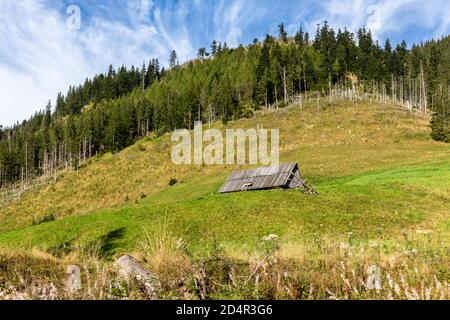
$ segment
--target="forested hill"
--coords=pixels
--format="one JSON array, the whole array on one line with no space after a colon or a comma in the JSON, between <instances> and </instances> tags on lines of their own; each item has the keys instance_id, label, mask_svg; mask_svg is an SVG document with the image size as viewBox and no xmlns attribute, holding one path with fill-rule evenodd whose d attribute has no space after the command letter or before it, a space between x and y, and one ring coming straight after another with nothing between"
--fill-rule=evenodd
<instances>
[{"instance_id":1,"label":"forested hill","mask_svg":"<svg viewBox=\"0 0 450 320\"><path fill-rule=\"evenodd\" d=\"M197 119L206 122L221 120L225 121L251 115L253 111L275 104L281 108L300 94L313 91L325 95L331 87L352 88L365 92L375 92L389 95L402 102L407 101L412 107L433 113L432 126L434 139L450 142L450 118L450 37L414 45L409 50L405 42L393 46L388 40L383 44L374 41L370 31L362 28L355 34L345 30L335 31L325 23L317 29L314 38L300 29L294 37L289 37L282 24L276 37L268 35L263 41L256 40L250 45L231 48L214 40L210 48L199 48L197 59L181 65L177 62L176 52L171 53L170 70L161 70L158 60L152 59L148 66L114 69L110 67L108 73L97 76L80 86L71 87L66 95L58 94L54 108L49 104L44 111L38 112L28 120L11 128L0 128L0 186L21 179L27 179L66 166L77 166L80 162L98 153L120 150L151 132L158 134L177 128L190 128Z\"/></svg>"}]
</instances>

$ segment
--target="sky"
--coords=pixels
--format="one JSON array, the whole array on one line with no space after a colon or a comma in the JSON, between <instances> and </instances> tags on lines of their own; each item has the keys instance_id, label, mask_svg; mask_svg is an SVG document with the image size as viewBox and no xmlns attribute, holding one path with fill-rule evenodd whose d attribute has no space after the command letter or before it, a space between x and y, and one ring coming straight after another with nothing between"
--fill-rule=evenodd
<instances>
[{"instance_id":1,"label":"sky","mask_svg":"<svg viewBox=\"0 0 450 320\"><path fill-rule=\"evenodd\" d=\"M49 100L54 101L58 91L66 93L70 85L78 85L88 77L107 71L109 65L120 66L141 65L152 58L159 58L163 66L167 64L171 50L176 50L180 62L194 58L199 47L209 47L213 39L235 46L241 43L250 43L256 38L262 39L267 33L277 34L277 27L282 21L291 35L301 27L314 35L318 23L326 20L334 29L347 27L351 32L362 26L371 30L375 38L383 43L388 36L394 44L405 39L409 45L432 38L437 38L450 33L450 0L342 0L113 0L0 0L0 125L8 126L28 118L47 104Z\"/></svg>"}]
</instances>

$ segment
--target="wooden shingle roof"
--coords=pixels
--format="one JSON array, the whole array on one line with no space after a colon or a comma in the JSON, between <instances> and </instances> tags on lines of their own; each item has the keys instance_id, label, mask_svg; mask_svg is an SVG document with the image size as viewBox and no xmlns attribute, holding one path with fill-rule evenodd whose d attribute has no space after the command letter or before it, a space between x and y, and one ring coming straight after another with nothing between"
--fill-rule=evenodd
<instances>
[{"instance_id":1,"label":"wooden shingle roof","mask_svg":"<svg viewBox=\"0 0 450 320\"><path fill-rule=\"evenodd\" d=\"M295 188L300 186L300 172L297 163L289 163L276 166L268 167L263 167L251 170L237 171L232 173L231 175L220 189L219 192L222 193L234 192L252 190L258 190L278 188Z\"/></svg>"}]
</instances>

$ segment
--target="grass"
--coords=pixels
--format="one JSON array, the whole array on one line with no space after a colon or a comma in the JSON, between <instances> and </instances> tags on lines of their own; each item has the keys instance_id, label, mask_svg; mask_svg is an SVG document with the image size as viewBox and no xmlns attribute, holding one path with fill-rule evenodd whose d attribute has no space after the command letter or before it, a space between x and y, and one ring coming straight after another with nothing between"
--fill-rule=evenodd
<instances>
[{"instance_id":1,"label":"grass","mask_svg":"<svg viewBox=\"0 0 450 320\"><path fill-rule=\"evenodd\" d=\"M246 119L230 123L230 127L245 128L258 126L268 128L277 127L281 128L281 151L282 161L298 161L304 174L316 182L321 180L378 170L413 165L439 163L449 156L448 146L433 142L425 138L429 133L428 120L414 116L390 106L370 105L360 105L356 108L345 102L338 102L334 105L326 108L319 115L313 105L303 108L287 108L278 113L258 114L256 119ZM93 160L91 164L76 172L65 172L60 174L57 182L33 193L29 193L22 201L0 210L0 231L6 231L22 227L42 217L52 214L58 218L95 212L102 209L120 207L136 200L143 194L150 195L164 191L173 177L182 183L195 177L204 178L223 173L223 177L237 167L210 166L202 167L173 165L170 160L170 136L164 136L151 141L143 141L115 155L108 154Z\"/></svg>"},{"instance_id":2,"label":"grass","mask_svg":"<svg viewBox=\"0 0 450 320\"><path fill-rule=\"evenodd\" d=\"M61 256L99 246L102 260L107 261L122 253L132 252L147 262L148 266L163 278L168 298L175 296L173 281L183 278L182 273L191 274L194 279L200 267L198 261L220 261L225 264L211 268L209 276L223 286L206 290L214 298L278 298L376 298L376 295L364 296L360 282L364 277L364 268L373 263L383 266L385 281L390 287L381 297L414 298L416 294L436 298L440 293L448 294L446 285L450 238L450 146L429 140L428 119L409 114L394 107L374 104L361 104L356 107L342 101L326 107L318 114L314 105L303 108L289 107L277 113L259 114L255 118L232 122L227 126L241 128L261 126L266 128L281 127L281 161L298 161L302 172L317 188L319 197L308 196L296 191L274 190L220 195L217 191L230 172L238 168L233 166L175 166L170 163L170 136L164 136L151 141L144 140L118 154L99 157L77 172L66 172L60 175L57 182L27 196L0 213L0 246L6 250L39 250ZM270 234L278 235L280 248L263 266L267 272L257 272L261 282L248 285L239 279L232 285L220 277L230 275L229 268L248 276L266 252L260 238ZM33 225L34 221L53 214L56 220ZM293 274L292 278L279 280L273 279L287 270ZM177 184L169 186L170 179L177 179ZM219 276L216 267L223 271Z\"/></svg>"},{"instance_id":3,"label":"grass","mask_svg":"<svg viewBox=\"0 0 450 320\"><path fill-rule=\"evenodd\" d=\"M320 197L309 197L294 191L278 190L221 195L216 193L233 166L191 167L187 166L173 167L170 162L162 164L163 159L169 157L170 145L166 136L150 142L141 142L114 156L106 155L76 173L67 172L57 182L7 209L1 218L4 232L0 234L0 245L19 248L39 247L46 250L66 242L83 243L95 240L117 229L124 228L124 234L117 244L124 250L136 250L145 228L150 233L168 216L179 225L180 236L188 241L195 251L201 252L214 240L232 247L241 247L246 250L254 250L252 244L267 233L276 233L289 241L319 234L334 236L352 232L356 238L387 237L406 228L425 223L437 215L447 215L450 185L450 155L448 146L423 139L428 130L423 119L389 107L373 105L350 107L341 102L319 114L312 108L303 112L294 107L279 113L260 115L254 120L241 120L231 124L232 127L244 127L278 125L282 130L282 161L299 161L303 174L318 187ZM53 214L57 217L55 221L32 227L27 220L33 219L36 214L26 214L37 207L45 215ZM168 188L170 180L175 177L181 182ZM78 209L69 209L74 201Z\"/></svg>"},{"instance_id":4,"label":"grass","mask_svg":"<svg viewBox=\"0 0 450 320\"><path fill-rule=\"evenodd\" d=\"M254 243L266 234L275 233L287 241L295 241L307 238L314 238L317 234L336 237L352 232L354 238L362 241L374 238L388 239L406 228L417 228L433 219L434 215L447 215L449 197L441 192L430 192L433 188L450 186L450 163L440 167L428 166L389 170L324 181L316 185L320 195L316 197L304 195L295 190L291 191L275 190L221 195L215 193L221 182L217 177L203 179L205 185L198 185L196 179L144 199L140 203L128 205L117 209L107 209L87 215L73 216L42 224L18 229L0 234L0 242L2 246L26 248L38 247L44 250L69 242L82 244L99 238L122 227L125 231L116 244L124 251L139 250L138 243L144 235L144 230L150 234L169 218L180 237L191 245L193 251L201 253L214 241L250 252L255 249ZM192 190L185 199L169 202L185 190ZM436 182L430 172L434 172L438 178Z\"/></svg>"}]
</instances>

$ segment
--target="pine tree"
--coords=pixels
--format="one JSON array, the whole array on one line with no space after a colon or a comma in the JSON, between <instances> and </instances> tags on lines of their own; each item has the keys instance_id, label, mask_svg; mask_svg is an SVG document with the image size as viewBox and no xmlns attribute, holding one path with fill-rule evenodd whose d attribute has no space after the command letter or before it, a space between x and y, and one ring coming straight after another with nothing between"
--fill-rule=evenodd
<instances>
[{"instance_id":1,"label":"pine tree","mask_svg":"<svg viewBox=\"0 0 450 320\"><path fill-rule=\"evenodd\" d=\"M56 102L56 113L60 115L66 114L67 112L66 108L65 99L61 92L60 91L57 95Z\"/></svg>"},{"instance_id":2,"label":"pine tree","mask_svg":"<svg viewBox=\"0 0 450 320\"><path fill-rule=\"evenodd\" d=\"M295 38L295 43L300 46L304 46L305 44L304 32L303 31L301 27L300 27L299 31L296 34L294 40Z\"/></svg>"},{"instance_id":3,"label":"pine tree","mask_svg":"<svg viewBox=\"0 0 450 320\"><path fill-rule=\"evenodd\" d=\"M169 64L171 69L172 69L178 65L177 54L175 50L172 50L171 54L170 55Z\"/></svg>"},{"instance_id":4,"label":"pine tree","mask_svg":"<svg viewBox=\"0 0 450 320\"><path fill-rule=\"evenodd\" d=\"M433 113L431 123L432 132L431 136L434 140L441 141L449 143L450 141L450 98L446 92L441 92L438 98L438 102L434 112Z\"/></svg>"},{"instance_id":5,"label":"pine tree","mask_svg":"<svg viewBox=\"0 0 450 320\"><path fill-rule=\"evenodd\" d=\"M384 50L384 55L383 60L385 72L386 79L388 79L393 72L394 72L393 67L393 62L392 47L389 39L387 39L385 43Z\"/></svg>"},{"instance_id":6,"label":"pine tree","mask_svg":"<svg viewBox=\"0 0 450 320\"><path fill-rule=\"evenodd\" d=\"M341 76L342 76L341 69L341 65L338 58L336 58L335 62L333 64L332 68L333 80L336 80L336 83Z\"/></svg>"},{"instance_id":7,"label":"pine tree","mask_svg":"<svg viewBox=\"0 0 450 320\"><path fill-rule=\"evenodd\" d=\"M254 109L275 104L279 106L296 92L328 89L330 84L348 85L347 74L354 73L365 88L388 89L392 83L398 101L409 98L413 108L421 107L420 111L433 110L431 125L433 139L449 142L449 101L448 93L450 57L449 52L450 37L415 45L408 51L405 41L393 48L388 39L382 49L370 32L363 28L358 31L357 38L346 29L336 32L325 22L318 30L313 44L309 42L309 35L300 28L295 37L295 42L289 43L283 24L278 39L268 34L264 40L245 47L241 45L234 49L216 42L215 58L201 63L190 62L183 68L175 68L178 64L175 50L171 54L171 70L161 69L158 59L151 59L146 67L138 68L134 66L115 69L111 65L105 74L96 75L77 86L70 86L66 94L58 93L53 111L50 104L22 123L6 128L0 128L0 185L20 179L22 168L27 167L27 177L42 174L43 164L57 158L59 167L71 161L76 165L78 161L96 153L115 151L126 147L150 132L164 133L175 128L191 128L194 120L229 120L243 115L243 110ZM206 48L200 48L199 58L207 56Z\"/></svg>"},{"instance_id":8,"label":"pine tree","mask_svg":"<svg viewBox=\"0 0 450 320\"><path fill-rule=\"evenodd\" d=\"M202 47L204 48L199 48L197 56L199 60L200 59L202 60L206 57L207 53L206 48Z\"/></svg>"},{"instance_id":9,"label":"pine tree","mask_svg":"<svg viewBox=\"0 0 450 320\"><path fill-rule=\"evenodd\" d=\"M288 35L285 29L285 27L284 23L282 23L278 26L279 32L279 40L283 42L283 43L287 43L288 41Z\"/></svg>"},{"instance_id":10,"label":"pine tree","mask_svg":"<svg viewBox=\"0 0 450 320\"><path fill-rule=\"evenodd\" d=\"M216 56L218 52L217 53L218 49L218 42L215 40L214 39L211 45L211 54L212 56Z\"/></svg>"},{"instance_id":11,"label":"pine tree","mask_svg":"<svg viewBox=\"0 0 450 320\"><path fill-rule=\"evenodd\" d=\"M307 32L305 32L304 39L304 44L308 46L309 44L310 46L309 37L310 39L309 34L308 32Z\"/></svg>"},{"instance_id":12,"label":"pine tree","mask_svg":"<svg viewBox=\"0 0 450 320\"><path fill-rule=\"evenodd\" d=\"M438 87L440 83L445 83L445 79L440 78L439 70L444 69L446 67L441 68L440 63L442 60L441 52L438 49L436 44L432 44L430 50L430 56L427 71L427 73L429 80L428 90L433 93L438 92Z\"/></svg>"},{"instance_id":13,"label":"pine tree","mask_svg":"<svg viewBox=\"0 0 450 320\"><path fill-rule=\"evenodd\" d=\"M401 76L405 76L406 72L406 68L407 50L407 45L405 41L402 41L401 44L397 45L396 50L396 62L395 71L396 75Z\"/></svg>"}]
</instances>

